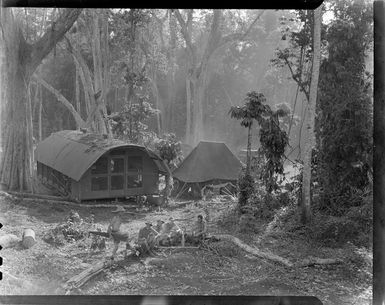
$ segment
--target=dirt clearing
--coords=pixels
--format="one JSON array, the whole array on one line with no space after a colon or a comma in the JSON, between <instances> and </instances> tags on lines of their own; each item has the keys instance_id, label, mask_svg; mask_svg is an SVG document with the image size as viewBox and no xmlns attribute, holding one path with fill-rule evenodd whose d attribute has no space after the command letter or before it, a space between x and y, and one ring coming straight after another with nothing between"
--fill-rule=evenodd
<instances>
[{"instance_id":1,"label":"dirt clearing","mask_svg":"<svg viewBox=\"0 0 385 305\"><path fill-rule=\"evenodd\" d=\"M177 220L178 226L189 227L199 213L210 217L209 232L213 234L233 234L248 244L281 256L293 262L312 256L324 258L333 257L341 258L345 263L338 265L332 265L288 268L273 262L250 255L229 242L223 241L210 244L211 249L158 249L155 256L143 257L142 261L133 260L123 266L113 267L92 279L78 291L72 292L80 294L123 294L156 295L170 294L179 295L316 295L324 304L371 304L371 253L364 249L353 249L361 253L361 261L352 261L348 257L353 250L349 248L334 248L320 247L305 239L295 235L263 234L265 228L261 226L261 234L250 236L240 234L223 224L223 215L231 210L235 203L225 198L217 198L208 202L173 203L168 209L161 211L149 211L141 215L130 214L126 217L122 229L128 232L134 240L146 220L155 223L157 219L167 220L170 216ZM91 238L87 237L73 242L67 242L62 246L54 246L41 239L48 231L64 221L71 210L75 210L83 220L93 214L95 225L105 230L111 217L111 208L77 208L39 203L24 203L20 200L1 196L0 221L4 226L2 234L11 233L20 236L25 227L35 230L37 242L31 249L24 249L19 246L2 250L4 279L0 289L0 294L62 294L61 286L70 278L78 274L93 264L110 255L113 245L111 240L107 240L105 251L89 252ZM12 280L11 276L20 281Z\"/></svg>"}]
</instances>

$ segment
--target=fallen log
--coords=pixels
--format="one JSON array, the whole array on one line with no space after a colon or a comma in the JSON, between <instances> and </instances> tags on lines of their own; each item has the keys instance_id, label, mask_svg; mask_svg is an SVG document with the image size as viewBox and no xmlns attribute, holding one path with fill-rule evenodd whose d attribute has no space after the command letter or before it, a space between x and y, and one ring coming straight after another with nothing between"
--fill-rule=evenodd
<instances>
[{"instance_id":1,"label":"fallen log","mask_svg":"<svg viewBox=\"0 0 385 305\"><path fill-rule=\"evenodd\" d=\"M27 193L23 193L12 191L7 191L9 194L20 197L24 197L40 199L52 200L59 201L71 201L70 197L66 196L68 197L57 196L41 194Z\"/></svg>"},{"instance_id":2,"label":"fallen log","mask_svg":"<svg viewBox=\"0 0 385 305\"><path fill-rule=\"evenodd\" d=\"M86 269L79 274L71 278L65 283L63 287L66 292L66 294L68 294L74 289L78 289L81 287L92 278L94 277L103 271L109 268L114 264L119 262L120 261L124 261L124 259L116 260L113 261L106 258L94 264L90 267ZM133 255L133 253L132 252L129 256Z\"/></svg>"},{"instance_id":3,"label":"fallen log","mask_svg":"<svg viewBox=\"0 0 385 305\"><path fill-rule=\"evenodd\" d=\"M197 249L200 247L196 246L169 246L171 247L164 246L160 246L156 248L163 249Z\"/></svg>"},{"instance_id":4,"label":"fallen log","mask_svg":"<svg viewBox=\"0 0 385 305\"><path fill-rule=\"evenodd\" d=\"M79 274L73 277L67 281L64 287L65 291L69 291L73 289L77 289L84 285L85 283L93 277L100 273L105 269L106 269L112 265L112 261L109 261L104 259L104 260L97 263L88 268Z\"/></svg>"},{"instance_id":5,"label":"fallen log","mask_svg":"<svg viewBox=\"0 0 385 305\"><path fill-rule=\"evenodd\" d=\"M340 264L344 262L340 259L327 259L312 257L305 259L301 262L294 264L288 260L277 255L270 253L264 252L256 248L249 246L244 243L239 239L231 235L222 234L224 235L214 235L216 238L230 241L239 246L240 248L253 255L256 256L278 262L288 267L304 267L317 265L321 265Z\"/></svg>"},{"instance_id":6,"label":"fallen log","mask_svg":"<svg viewBox=\"0 0 385 305\"><path fill-rule=\"evenodd\" d=\"M339 264L343 263L343 260L339 259L327 259L312 257L310 258L305 259L301 262L296 264L295 266L298 267L305 267L317 265L330 265Z\"/></svg>"},{"instance_id":7,"label":"fallen log","mask_svg":"<svg viewBox=\"0 0 385 305\"><path fill-rule=\"evenodd\" d=\"M77 202L63 201L49 199L33 198L21 197L21 196L18 198L24 201L33 202L45 203L54 204L61 204L73 206L79 207L79 204L75 203Z\"/></svg>"},{"instance_id":8,"label":"fallen log","mask_svg":"<svg viewBox=\"0 0 385 305\"><path fill-rule=\"evenodd\" d=\"M21 239L15 235L13 234L8 234L0 236L0 245L3 249L8 248L10 248L15 246L21 242Z\"/></svg>"},{"instance_id":9,"label":"fallen log","mask_svg":"<svg viewBox=\"0 0 385 305\"><path fill-rule=\"evenodd\" d=\"M212 236L221 240L226 240L231 242L235 244L245 251L251 254L262 258L271 260L282 264L286 266L287 267L293 267L293 264L288 260L277 255L270 253L264 252L256 248L250 246L244 243L238 238L231 235L223 234L221 235L214 235Z\"/></svg>"},{"instance_id":10,"label":"fallen log","mask_svg":"<svg viewBox=\"0 0 385 305\"><path fill-rule=\"evenodd\" d=\"M97 275L111 267L119 265L120 266L125 265L133 261L129 259L137 257L136 254L140 247L138 248L134 248L134 250L128 252L126 257L114 260L108 259L110 258L105 258L86 269L79 274L71 278L61 287L65 290L65 294L69 294L72 290L81 288L85 284L91 279ZM121 254L125 250L121 250L117 252L117 256ZM142 263L141 259L139 262Z\"/></svg>"},{"instance_id":11,"label":"fallen log","mask_svg":"<svg viewBox=\"0 0 385 305\"><path fill-rule=\"evenodd\" d=\"M128 205L120 204L122 205L112 204L86 204L80 203L73 201L65 201L49 199L35 198L29 198L20 196L19 198L23 200L24 201L34 202L45 203L61 205L62 204L72 206L78 208L86 207L87 208L116 208L117 206L121 206L125 208L135 207L137 206ZM147 215L142 213L129 212L124 212L130 214Z\"/></svg>"}]
</instances>

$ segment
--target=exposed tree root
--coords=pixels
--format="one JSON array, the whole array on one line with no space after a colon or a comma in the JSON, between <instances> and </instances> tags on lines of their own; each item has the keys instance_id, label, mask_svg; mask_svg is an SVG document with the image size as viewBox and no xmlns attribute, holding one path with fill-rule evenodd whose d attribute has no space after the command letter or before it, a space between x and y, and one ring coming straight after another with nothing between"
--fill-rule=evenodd
<instances>
[{"instance_id":1,"label":"exposed tree root","mask_svg":"<svg viewBox=\"0 0 385 305\"><path fill-rule=\"evenodd\" d=\"M219 239L231 241L245 251L253 255L266 259L280 263L287 267L300 267L298 268L317 265L323 265L340 264L344 262L340 259L324 259L320 258L312 257L306 259L301 262L295 263L295 264L286 259L274 254L262 251L254 247L252 247L244 243L239 239L231 235L224 234L222 235L213 236Z\"/></svg>"},{"instance_id":2,"label":"exposed tree root","mask_svg":"<svg viewBox=\"0 0 385 305\"><path fill-rule=\"evenodd\" d=\"M313 257L310 258L306 259L301 262L296 264L295 266L298 267L304 267L318 265L325 265L340 264L344 262L340 259L325 259Z\"/></svg>"},{"instance_id":3,"label":"exposed tree root","mask_svg":"<svg viewBox=\"0 0 385 305\"><path fill-rule=\"evenodd\" d=\"M219 239L222 240L226 240L231 242L235 244L245 251L256 256L274 261L282 264L286 266L287 267L293 267L293 265L290 261L286 259L271 253L264 252L256 248L250 246L244 243L238 238L231 235L223 234L221 235L214 235L214 237Z\"/></svg>"}]
</instances>

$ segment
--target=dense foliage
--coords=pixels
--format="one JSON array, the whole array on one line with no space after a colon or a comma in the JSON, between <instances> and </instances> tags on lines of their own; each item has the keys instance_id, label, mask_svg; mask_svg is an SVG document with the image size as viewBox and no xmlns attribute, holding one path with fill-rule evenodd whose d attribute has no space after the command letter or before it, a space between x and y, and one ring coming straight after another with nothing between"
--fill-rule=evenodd
<instances>
[{"instance_id":1,"label":"dense foliage","mask_svg":"<svg viewBox=\"0 0 385 305\"><path fill-rule=\"evenodd\" d=\"M242 106L232 107L229 112L232 118L241 119L241 125L249 129L249 134L254 121L258 123L260 127L260 132L259 130L261 148L259 150L259 156L262 163L260 177L263 182L263 186L269 194L274 190L277 190L279 187L277 182L278 176L283 174L283 166L285 150L289 140L287 134L280 126L279 118L287 117L289 114L287 109L281 108L275 111L271 110L270 106L266 104L266 100L263 94L253 91L248 93L245 99L245 104ZM248 154L246 167L246 171L240 176L239 185L239 207L242 212L246 211L244 207L251 202L250 197L256 190L253 177L250 173L251 163L250 151L251 145L249 135L248 140Z\"/></svg>"},{"instance_id":2,"label":"dense foliage","mask_svg":"<svg viewBox=\"0 0 385 305\"><path fill-rule=\"evenodd\" d=\"M145 97L141 97L139 103L131 103L124 106L122 111L115 113L111 114L110 117L112 125L112 129L115 137L137 144L143 144L148 142L154 137L154 133L148 130L148 126L145 122L156 114L157 110L152 107L151 104L144 100Z\"/></svg>"},{"instance_id":3,"label":"dense foliage","mask_svg":"<svg viewBox=\"0 0 385 305\"><path fill-rule=\"evenodd\" d=\"M317 179L320 183L321 197L319 204L319 209L332 215L339 216L344 215L350 207L364 205L363 199L357 199L357 194L364 194L364 190L370 185L372 162L372 112L371 89L371 77L365 70L365 61L367 53L370 49L372 38L371 30L372 16L371 5L361 1L341 1L334 4L332 8L336 18L328 27L326 37L328 43L327 56L322 62L320 74L319 99L317 113L317 138L318 162Z\"/></svg>"},{"instance_id":4,"label":"dense foliage","mask_svg":"<svg viewBox=\"0 0 385 305\"><path fill-rule=\"evenodd\" d=\"M167 164L171 170L175 169L182 159L182 155L181 142L177 140L175 134L166 134L162 137L164 138L156 139L155 141L155 145L154 143L155 149L156 151L161 158L167 162Z\"/></svg>"}]
</instances>

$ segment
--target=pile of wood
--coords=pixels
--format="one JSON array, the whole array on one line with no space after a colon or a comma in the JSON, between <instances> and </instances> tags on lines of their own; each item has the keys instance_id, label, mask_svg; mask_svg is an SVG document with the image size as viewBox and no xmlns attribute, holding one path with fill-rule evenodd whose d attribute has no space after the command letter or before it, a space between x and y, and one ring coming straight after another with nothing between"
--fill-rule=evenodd
<instances>
[{"instance_id":1,"label":"pile of wood","mask_svg":"<svg viewBox=\"0 0 385 305\"><path fill-rule=\"evenodd\" d=\"M64 287L63 287L67 295L68 294L72 291L72 290L81 288L84 284L92 278L99 274L104 270L112 266L113 262L114 261L108 260L103 260L94 264L89 268L88 268L79 274L71 278L65 283Z\"/></svg>"}]
</instances>

